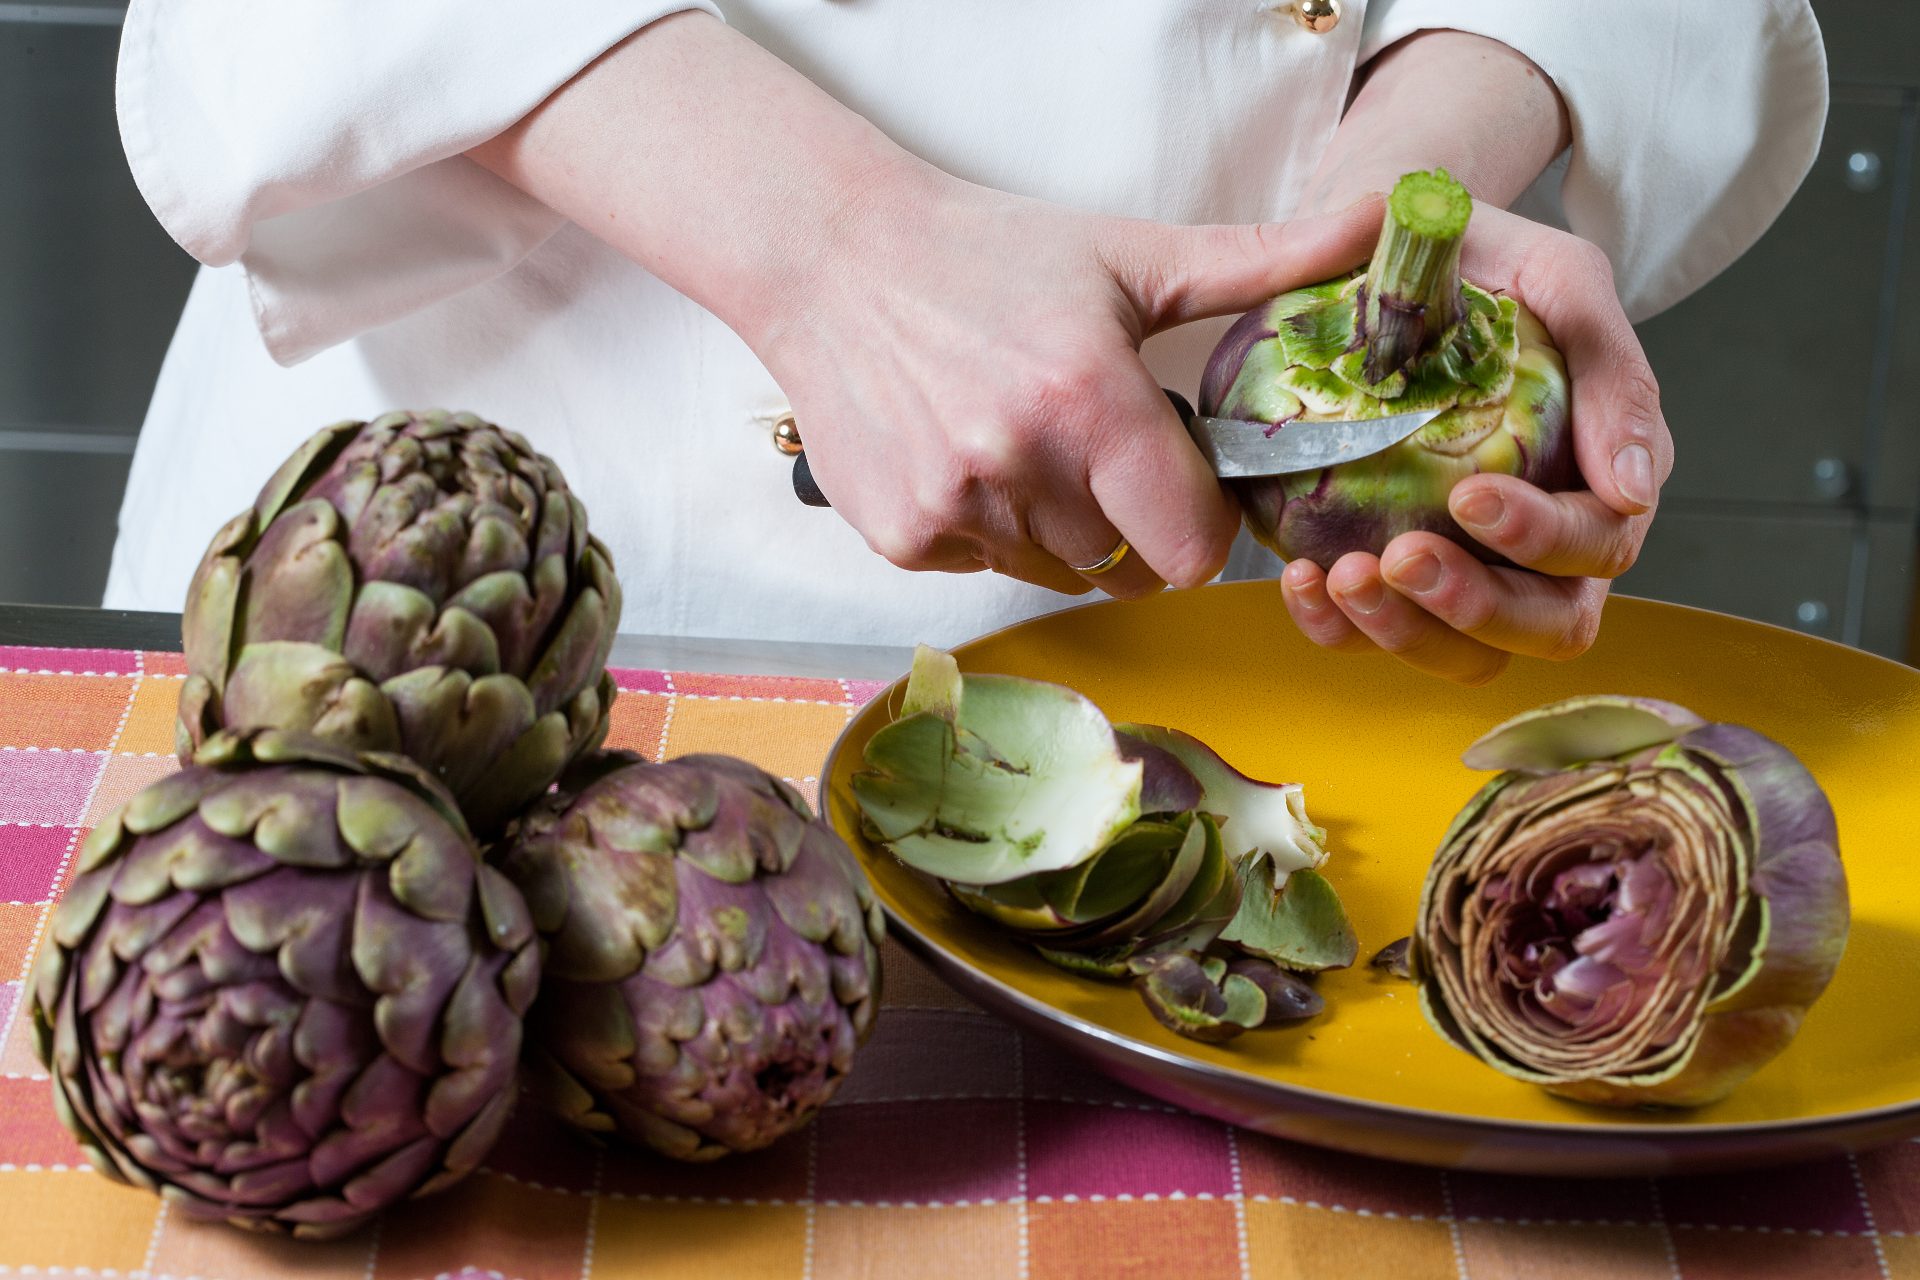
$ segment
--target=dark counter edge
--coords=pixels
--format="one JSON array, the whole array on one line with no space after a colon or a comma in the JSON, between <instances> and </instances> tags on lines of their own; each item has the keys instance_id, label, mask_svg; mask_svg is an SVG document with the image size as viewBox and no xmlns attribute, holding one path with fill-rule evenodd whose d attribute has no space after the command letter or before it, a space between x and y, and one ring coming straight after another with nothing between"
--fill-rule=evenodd
<instances>
[{"instance_id":1,"label":"dark counter edge","mask_svg":"<svg viewBox=\"0 0 1920 1280\"><path fill-rule=\"evenodd\" d=\"M664 637L624 634L617 636L609 662L616 667L728 674L781 675L823 678L891 679L907 672L913 652L907 647L689 637ZM12 604L0 606L0 645L180 651L180 618L177 614L77 607Z\"/></svg>"},{"instance_id":2,"label":"dark counter edge","mask_svg":"<svg viewBox=\"0 0 1920 1280\"><path fill-rule=\"evenodd\" d=\"M181 622L178 614L65 606L12 604L0 605L0 645L81 648L132 649L179 651L181 647Z\"/></svg>"}]
</instances>

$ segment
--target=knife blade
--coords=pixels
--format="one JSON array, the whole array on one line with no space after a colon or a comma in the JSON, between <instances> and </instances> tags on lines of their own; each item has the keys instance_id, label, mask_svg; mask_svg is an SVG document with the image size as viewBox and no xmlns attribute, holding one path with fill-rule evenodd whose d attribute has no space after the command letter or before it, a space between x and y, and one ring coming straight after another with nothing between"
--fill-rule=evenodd
<instances>
[{"instance_id":1,"label":"knife blade","mask_svg":"<svg viewBox=\"0 0 1920 1280\"><path fill-rule=\"evenodd\" d=\"M1277 427L1261 422L1192 415L1187 421L1188 430L1216 475L1224 479L1261 477L1318 470L1375 454L1409 437L1444 410L1436 408L1356 421L1292 421Z\"/></svg>"},{"instance_id":2,"label":"knife blade","mask_svg":"<svg viewBox=\"0 0 1920 1280\"><path fill-rule=\"evenodd\" d=\"M1215 474L1221 478L1252 478L1315 470L1369 456L1404 440L1443 411L1431 409L1356 421L1295 421L1276 427L1264 422L1198 416L1181 394L1162 388ZM804 451L795 457L792 481L797 498L806 505L824 507L832 505L814 480Z\"/></svg>"}]
</instances>

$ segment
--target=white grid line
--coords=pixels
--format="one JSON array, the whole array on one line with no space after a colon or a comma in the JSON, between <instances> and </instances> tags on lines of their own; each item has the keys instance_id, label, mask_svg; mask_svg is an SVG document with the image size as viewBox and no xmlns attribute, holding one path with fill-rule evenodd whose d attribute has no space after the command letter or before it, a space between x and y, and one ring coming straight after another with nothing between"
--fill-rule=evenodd
<instances>
[{"instance_id":1,"label":"white grid line","mask_svg":"<svg viewBox=\"0 0 1920 1280\"><path fill-rule=\"evenodd\" d=\"M1250 1257L1250 1241L1245 1204L1245 1191L1236 1127L1227 1124L1225 1130L1230 1167L1233 1209L1235 1217L1237 1244L1242 1280L1253 1280Z\"/></svg>"},{"instance_id":2,"label":"white grid line","mask_svg":"<svg viewBox=\"0 0 1920 1280\"><path fill-rule=\"evenodd\" d=\"M816 1249L818 1205L816 1201L819 1126L816 1122L806 1127L806 1142L804 1235L801 1280L812 1280Z\"/></svg>"},{"instance_id":3,"label":"white grid line","mask_svg":"<svg viewBox=\"0 0 1920 1280\"><path fill-rule=\"evenodd\" d=\"M1671 1274L1672 1280L1684 1280L1675 1240L1667 1218L1657 1178L1647 1178L1651 1205L1655 1222L1658 1226Z\"/></svg>"},{"instance_id":4,"label":"white grid line","mask_svg":"<svg viewBox=\"0 0 1920 1280\"><path fill-rule=\"evenodd\" d=\"M1448 1227L1455 1260L1457 1280L1470 1280L1459 1220L1455 1214L1451 1185L1446 1171L1442 1170L1438 1176L1443 1201L1444 1219Z\"/></svg>"},{"instance_id":5,"label":"white grid line","mask_svg":"<svg viewBox=\"0 0 1920 1280\"><path fill-rule=\"evenodd\" d=\"M1867 1191L1863 1175L1856 1157L1851 1151L1846 1157L1848 1166L1867 1228L1866 1234L1872 1244L1882 1280L1892 1280L1892 1275L1887 1257L1880 1241L1876 1220Z\"/></svg>"},{"instance_id":6,"label":"white grid line","mask_svg":"<svg viewBox=\"0 0 1920 1280\"><path fill-rule=\"evenodd\" d=\"M1031 1270L1030 1209L1028 1202L1029 1178L1026 1126L1024 1042L1017 1034L1013 1039L1013 1087L1015 1114L1016 1178L1018 1206L1016 1212L1016 1274L1019 1280L1029 1280Z\"/></svg>"},{"instance_id":7,"label":"white grid line","mask_svg":"<svg viewBox=\"0 0 1920 1280\"><path fill-rule=\"evenodd\" d=\"M384 1217L376 1219L372 1226L369 1243L367 1259L361 1280L374 1280L377 1268L384 1224Z\"/></svg>"},{"instance_id":8,"label":"white grid line","mask_svg":"<svg viewBox=\"0 0 1920 1280\"><path fill-rule=\"evenodd\" d=\"M164 1230L169 1217L170 1202L161 1198L150 1235L147 1249L140 1270L143 1274L151 1274L154 1269Z\"/></svg>"},{"instance_id":9,"label":"white grid line","mask_svg":"<svg viewBox=\"0 0 1920 1280\"><path fill-rule=\"evenodd\" d=\"M839 708L857 711L864 705L844 701L824 699L793 698L776 696L738 695L695 693L676 690L671 687L672 673L661 672L669 687L665 689L618 689L620 695L679 698L695 701L803 705Z\"/></svg>"},{"instance_id":10,"label":"white grid line","mask_svg":"<svg viewBox=\"0 0 1920 1280\"><path fill-rule=\"evenodd\" d=\"M606 1161L606 1147L596 1144L595 1159L582 1255L581 1280L591 1280L599 1213Z\"/></svg>"},{"instance_id":11,"label":"white grid line","mask_svg":"<svg viewBox=\"0 0 1920 1280\"><path fill-rule=\"evenodd\" d=\"M673 680L671 672L662 672L666 685L667 702L653 758L660 761L666 760L667 744L678 696L673 692Z\"/></svg>"}]
</instances>

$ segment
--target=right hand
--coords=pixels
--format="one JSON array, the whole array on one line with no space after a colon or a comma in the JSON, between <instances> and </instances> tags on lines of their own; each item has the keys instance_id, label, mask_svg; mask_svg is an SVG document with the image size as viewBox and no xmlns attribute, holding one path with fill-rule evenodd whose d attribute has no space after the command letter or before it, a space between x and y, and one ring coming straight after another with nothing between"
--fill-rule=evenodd
<instances>
[{"instance_id":1,"label":"right hand","mask_svg":"<svg viewBox=\"0 0 1920 1280\"><path fill-rule=\"evenodd\" d=\"M1122 598L1204 583L1222 570L1239 515L1137 352L1147 335L1192 319L1242 312L1290 288L1328 278L1366 260L1382 215L1376 198L1323 218L1284 224L1183 227L1083 213L966 184L912 161L870 187L841 225L817 229L740 329L790 399L817 484L874 551L904 569L952 572L991 570L1074 595L1096 585ZM1133 553L1094 579L1074 572L1105 557L1124 536Z\"/></svg>"}]
</instances>

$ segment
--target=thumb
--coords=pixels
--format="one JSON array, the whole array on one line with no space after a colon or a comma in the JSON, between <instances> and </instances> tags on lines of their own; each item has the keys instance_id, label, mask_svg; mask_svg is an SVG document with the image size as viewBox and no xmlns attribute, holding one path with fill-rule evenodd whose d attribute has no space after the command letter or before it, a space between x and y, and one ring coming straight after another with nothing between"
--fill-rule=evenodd
<instances>
[{"instance_id":1,"label":"thumb","mask_svg":"<svg viewBox=\"0 0 1920 1280\"><path fill-rule=\"evenodd\" d=\"M1280 222L1187 226L1147 222L1128 223L1103 247L1108 268L1139 311L1148 334L1204 317L1244 312L1285 291L1330 278L1365 263L1377 241L1385 204L1376 192L1337 212Z\"/></svg>"}]
</instances>

